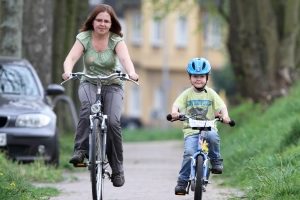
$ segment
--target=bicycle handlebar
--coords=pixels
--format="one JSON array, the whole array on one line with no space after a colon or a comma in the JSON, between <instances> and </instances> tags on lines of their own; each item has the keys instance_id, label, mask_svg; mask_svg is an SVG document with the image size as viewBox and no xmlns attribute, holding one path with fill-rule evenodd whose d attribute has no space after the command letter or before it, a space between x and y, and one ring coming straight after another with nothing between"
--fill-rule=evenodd
<instances>
[{"instance_id":1,"label":"bicycle handlebar","mask_svg":"<svg viewBox=\"0 0 300 200\"><path fill-rule=\"evenodd\" d=\"M171 114L168 114L166 117L167 120L172 122L175 121L179 120L180 121L184 121L190 118L192 118L192 117L182 114L180 114L178 118L173 118ZM228 124L232 127L236 125L234 124L236 124L234 120L231 120ZM219 117L216 117L215 120L218 121L223 122L223 119Z\"/></svg>"},{"instance_id":2,"label":"bicycle handlebar","mask_svg":"<svg viewBox=\"0 0 300 200\"><path fill-rule=\"evenodd\" d=\"M120 71L116 71L116 72L106 76L96 75L89 75L82 72L77 72L71 73L71 77L70 75L69 79L65 80L62 82L61 81L61 85L65 84L67 81L72 80L79 77L83 76L89 78L89 79L98 80L105 80L119 78L122 80L125 80L130 81L138 85L139 85L138 82L130 78L128 74L124 73L123 73Z\"/></svg>"}]
</instances>

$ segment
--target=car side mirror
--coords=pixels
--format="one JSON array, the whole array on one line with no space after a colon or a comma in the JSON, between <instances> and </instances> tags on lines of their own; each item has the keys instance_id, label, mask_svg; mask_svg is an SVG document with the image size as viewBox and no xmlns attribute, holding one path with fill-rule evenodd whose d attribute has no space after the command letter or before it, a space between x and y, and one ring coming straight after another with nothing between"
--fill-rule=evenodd
<instances>
[{"instance_id":1,"label":"car side mirror","mask_svg":"<svg viewBox=\"0 0 300 200\"><path fill-rule=\"evenodd\" d=\"M63 86L56 84L52 84L48 85L48 86L46 90L46 95L54 96L55 95L60 95L65 93L65 90Z\"/></svg>"}]
</instances>

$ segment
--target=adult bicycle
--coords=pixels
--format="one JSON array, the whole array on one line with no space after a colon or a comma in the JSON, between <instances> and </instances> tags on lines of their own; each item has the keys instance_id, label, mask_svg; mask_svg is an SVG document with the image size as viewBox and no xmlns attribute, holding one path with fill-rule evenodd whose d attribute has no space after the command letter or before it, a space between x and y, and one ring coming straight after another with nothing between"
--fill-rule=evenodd
<instances>
[{"instance_id":1,"label":"adult bicycle","mask_svg":"<svg viewBox=\"0 0 300 200\"><path fill-rule=\"evenodd\" d=\"M198 147L196 151L191 158L191 168L190 177L187 189L186 194L188 194L190 189L194 192L194 200L201 200L203 195L209 182L209 178L211 170L210 161L208 154L209 150L208 147L208 143L205 138L204 131L211 131L217 121L222 122L222 119L218 117L212 120L199 120L195 119L196 115L194 116L190 116L182 114L177 118L173 118L171 114L167 114L167 121L188 121L189 125L191 128L199 131L198 136L199 134L198 141ZM235 126L235 123L232 119L229 123L230 126ZM177 194L180 195L186 195L184 194Z\"/></svg>"},{"instance_id":2,"label":"adult bicycle","mask_svg":"<svg viewBox=\"0 0 300 200\"><path fill-rule=\"evenodd\" d=\"M93 200L103 200L104 192L104 179L106 178L111 179L111 175L108 170L108 166L109 166L106 153L107 127L107 123L108 115L104 114L102 109L101 94L101 90L102 82L106 80L112 80L118 78L125 81L130 81L138 85L138 83L130 78L128 74L122 73L121 71L117 71L107 76L93 75L88 75L82 72L71 73L70 78L62 82L61 85L70 80L76 79L80 79L81 77L85 77L91 80L95 80L97 83L96 101L91 107L91 113L89 117L90 121L89 144L89 154L87 159L85 159L83 163L74 164L75 167L87 167L90 172L90 176L92 191Z\"/></svg>"}]
</instances>

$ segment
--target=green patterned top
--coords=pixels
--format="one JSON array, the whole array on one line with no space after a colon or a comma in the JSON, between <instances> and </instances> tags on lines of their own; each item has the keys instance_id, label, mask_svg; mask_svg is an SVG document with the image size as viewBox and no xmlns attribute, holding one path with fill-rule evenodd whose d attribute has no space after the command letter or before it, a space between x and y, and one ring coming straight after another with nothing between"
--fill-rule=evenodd
<instances>
[{"instance_id":1,"label":"green patterned top","mask_svg":"<svg viewBox=\"0 0 300 200\"><path fill-rule=\"evenodd\" d=\"M174 105L178 107L180 112L181 113L186 114L190 116L194 116L197 115L197 119L200 120L213 120L215 117L215 113L220 111L221 109L225 107L225 103L224 102L221 98L213 89L206 86L206 88L205 86L206 91L199 92L195 92L195 91L193 87L191 87L182 92L177 98L174 103ZM186 121L183 124L183 129L184 137L195 134L199 131L193 130ZM215 129L217 130L216 123L215 125Z\"/></svg>"},{"instance_id":2,"label":"green patterned top","mask_svg":"<svg viewBox=\"0 0 300 200\"><path fill-rule=\"evenodd\" d=\"M111 32L109 38L108 47L104 50L99 52L94 49L92 45L92 31L90 30L88 31L80 32L76 37L77 40L80 41L84 48L83 63L84 68L83 72L89 75L101 75L105 76L109 75L115 71L120 69L120 64L116 54L115 49L117 43L123 40L123 38ZM102 81L102 85L108 85L115 84L122 85L122 81L118 79L113 79L115 80ZM81 82L86 80L96 85L96 80L87 80L89 79L83 76Z\"/></svg>"}]
</instances>

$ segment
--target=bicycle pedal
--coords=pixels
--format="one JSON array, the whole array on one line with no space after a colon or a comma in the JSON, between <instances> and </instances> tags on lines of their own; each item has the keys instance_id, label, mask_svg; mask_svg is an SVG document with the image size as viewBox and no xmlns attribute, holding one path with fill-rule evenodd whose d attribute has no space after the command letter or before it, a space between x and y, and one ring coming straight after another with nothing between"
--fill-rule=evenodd
<instances>
[{"instance_id":1,"label":"bicycle pedal","mask_svg":"<svg viewBox=\"0 0 300 200\"><path fill-rule=\"evenodd\" d=\"M186 192L175 192L175 195L179 195L183 196L187 194Z\"/></svg>"},{"instance_id":2,"label":"bicycle pedal","mask_svg":"<svg viewBox=\"0 0 300 200\"><path fill-rule=\"evenodd\" d=\"M106 178L107 176L110 181L111 179L111 175L109 171L108 170L104 170L104 173L102 174L106 175Z\"/></svg>"},{"instance_id":3,"label":"bicycle pedal","mask_svg":"<svg viewBox=\"0 0 300 200\"><path fill-rule=\"evenodd\" d=\"M72 165L75 167L79 167L77 168L83 167L87 167L87 163L83 162L85 163L76 163Z\"/></svg>"}]
</instances>

